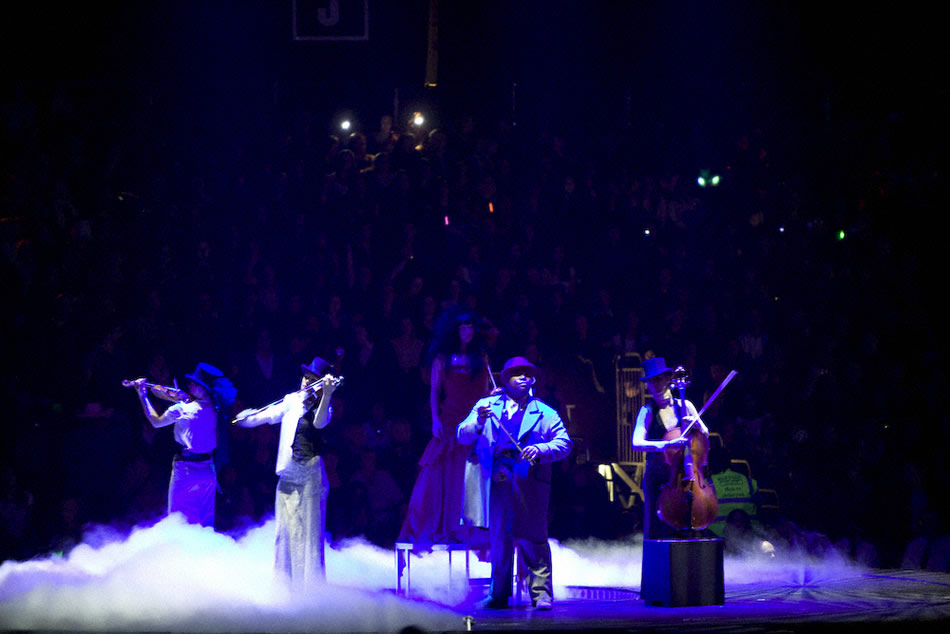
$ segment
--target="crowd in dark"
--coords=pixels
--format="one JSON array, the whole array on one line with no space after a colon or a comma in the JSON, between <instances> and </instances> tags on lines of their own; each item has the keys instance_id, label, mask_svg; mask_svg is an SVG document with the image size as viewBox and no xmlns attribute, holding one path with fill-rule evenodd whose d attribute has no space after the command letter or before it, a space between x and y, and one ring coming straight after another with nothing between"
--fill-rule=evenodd
<instances>
[{"instance_id":1,"label":"crowd in dark","mask_svg":"<svg viewBox=\"0 0 950 634\"><path fill-rule=\"evenodd\" d=\"M170 384L202 361L221 367L240 392L234 410L261 406L296 388L300 365L322 355L345 377L327 433L328 529L334 540L357 535L390 546L398 532L429 430L428 348L440 316L460 307L481 316L479 338L496 372L510 355L526 355L548 376L539 396L563 411L563 389L586 392L613 413L614 362L621 354L659 355L691 372L691 399L700 404L731 368L740 374L703 418L722 437L731 457L747 459L760 486L778 491L782 534L791 543L816 530L834 542L870 545L873 564L897 566L911 538L946 534L947 518L938 493L950 478L938 454L944 416L933 395L945 381L937 322L906 226L894 232L887 224L940 208L947 194L925 157L900 151L901 127L889 119L826 120L812 136L812 155L782 155L782 131L750 125L729 138L712 166L649 155L621 125L603 136L481 118L478 112L443 112L437 127L416 127L381 119L378 129L328 135L328 122L311 103L288 93L216 107L213 127L153 85L64 82L14 85L3 102L2 316L5 333L2 559L67 550L90 524L132 525L162 516L174 441L169 431L151 429L122 378ZM603 438L585 438L587 449L560 463L552 502L551 534L558 538L620 538L637 529L637 519L610 504L595 463L613 459L616 420L602 421ZM266 428L229 430L220 458L217 530L239 532L273 511L275 434ZM702 166L721 176L719 186L699 187L696 178Z\"/></svg>"}]
</instances>

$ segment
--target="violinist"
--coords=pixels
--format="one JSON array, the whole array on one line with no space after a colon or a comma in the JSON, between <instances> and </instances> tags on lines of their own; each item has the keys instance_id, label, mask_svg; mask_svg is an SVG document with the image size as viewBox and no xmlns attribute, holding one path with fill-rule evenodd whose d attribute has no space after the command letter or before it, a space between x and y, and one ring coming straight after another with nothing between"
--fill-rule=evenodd
<instances>
[{"instance_id":1,"label":"violinist","mask_svg":"<svg viewBox=\"0 0 950 634\"><path fill-rule=\"evenodd\" d=\"M123 383L135 388L148 421L156 428L174 425L174 438L182 447L173 460L168 495L168 513L181 512L189 523L213 527L217 486L213 454L218 443L217 432L218 421L224 410L234 402L237 392L220 370L206 363L199 363L193 373L186 375L188 382L187 390L147 384L144 378ZM167 400L177 401L160 416L148 397L150 391Z\"/></svg>"},{"instance_id":2,"label":"violinist","mask_svg":"<svg viewBox=\"0 0 950 634\"><path fill-rule=\"evenodd\" d=\"M640 380L644 382L652 399L641 407L638 413L632 437L632 450L648 452L642 486L644 494L644 539L663 539L671 536L671 529L657 518L658 502L662 486L670 480L670 469L663 452L688 447L688 436L665 439L677 435L669 433L677 428L684 428L695 421L694 429L708 437L709 432L697 414L696 408L689 400L685 400L685 411L679 411L680 402L674 402L671 389L674 371L666 366L664 357L647 358L642 364L643 374Z\"/></svg>"},{"instance_id":3,"label":"violinist","mask_svg":"<svg viewBox=\"0 0 950 634\"><path fill-rule=\"evenodd\" d=\"M325 580L325 513L329 487L321 449L320 430L328 425L332 416L331 396L343 379L332 376L332 366L319 356L308 365L302 365L301 389L258 410L243 410L232 422L243 427L255 427L265 424L280 424L277 459L275 471L279 475L275 503L276 529L275 554L275 567L297 590Z\"/></svg>"}]
</instances>

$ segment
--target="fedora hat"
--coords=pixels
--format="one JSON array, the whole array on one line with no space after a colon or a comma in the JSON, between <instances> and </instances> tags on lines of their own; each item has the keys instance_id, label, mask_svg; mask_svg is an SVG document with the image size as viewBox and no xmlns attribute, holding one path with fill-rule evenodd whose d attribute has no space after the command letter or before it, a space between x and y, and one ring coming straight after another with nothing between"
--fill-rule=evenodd
<instances>
[{"instance_id":1,"label":"fedora hat","mask_svg":"<svg viewBox=\"0 0 950 634\"><path fill-rule=\"evenodd\" d=\"M506 361L500 375L502 383L507 382L511 376L522 373L528 376L534 377L536 373L536 366L524 357L517 356Z\"/></svg>"}]
</instances>

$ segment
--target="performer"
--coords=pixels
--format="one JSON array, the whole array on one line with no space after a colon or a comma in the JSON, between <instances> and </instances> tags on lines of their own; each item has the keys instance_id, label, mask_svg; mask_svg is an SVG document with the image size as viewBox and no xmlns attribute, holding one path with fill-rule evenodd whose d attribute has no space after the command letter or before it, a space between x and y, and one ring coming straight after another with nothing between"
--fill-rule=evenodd
<instances>
[{"instance_id":1,"label":"performer","mask_svg":"<svg viewBox=\"0 0 950 634\"><path fill-rule=\"evenodd\" d=\"M442 319L431 347L433 355L430 386L430 405L432 420L432 437L418 463L421 468L410 497L407 514L400 531L399 540L420 543L469 542L468 530L460 523L465 462L471 449L458 443L455 432L457 426L471 410L474 404L491 390L487 358L476 337L475 317L468 313L447 313Z\"/></svg>"},{"instance_id":2,"label":"performer","mask_svg":"<svg viewBox=\"0 0 950 634\"><path fill-rule=\"evenodd\" d=\"M199 363L193 373L185 376L189 381L186 392L178 396L179 390L159 387L169 400L180 400L159 415L147 395L151 388L143 378L124 383L135 388L147 419L156 428L174 425L174 437L182 448L173 461L168 496L168 513L182 512L189 522L213 527L217 486L213 455L217 442L218 420L225 416L224 410L234 403L237 392L220 370L206 363Z\"/></svg>"},{"instance_id":3,"label":"performer","mask_svg":"<svg viewBox=\"0 0 950 634\"><path fill-rule=\"evenodd\" d=\"M468 525L488 527L491 541L491 589L479 607L505 608L512 593L513 562L517 544L529 573L529 593L536 610L552 609L553 593L551 552L548 540L547 514L551 491L552 462L567 457L573 445L560 418L555 411L530 394L535 380L536 367L524 357L514 357L506 362L501 374L502 393L481 399L458 427L458 441L465 445L475 444L470 470L465 477L466 486L463 519Z\"/></svg>"},{"instance_id":4,"label":"performer","mask_svg":"<svg viewBox=\"0 0 950 634\"><path fill-rule=\"evenodd\" d=\"M687 414L680 419L675 411L671 388L674 370L666 366L664 357L653 357L642 362L643 374L640 380L645 383L652 399L641 407L638 413L632 437L632 448L636 451L648 452L642 486L644 493L644 539L660 539L672 536L672 529L657 517L657 506L662 485L669 481L670 473L663 452L668 449L687 446L688 438L682 436L673 440L663 440L665 433L680 425L686 426L695 421L700 431L708 437L708 429L698 417L696 408L689 400L685 401Z\"/></svg>"},{"instance_id":5,"label":"performer","mask_svg":"<svg viewBox=\"0 0 950 634\"><path fill-rule=\"evenodd\" d=\"M232 421L241 427L255 427L265 424L281 424L275 472L279 475L275 503L276 528L275 567L290 580L293 587L300 589L325 580L325 513L329 487L323 459L320 454L321 445L320 430L327 426L332 416L331 396L342 380L333 376L330 364L318 356L308 365L302 365L301 389L259 410L243 410Z\"/></svg>"}]
</instances>

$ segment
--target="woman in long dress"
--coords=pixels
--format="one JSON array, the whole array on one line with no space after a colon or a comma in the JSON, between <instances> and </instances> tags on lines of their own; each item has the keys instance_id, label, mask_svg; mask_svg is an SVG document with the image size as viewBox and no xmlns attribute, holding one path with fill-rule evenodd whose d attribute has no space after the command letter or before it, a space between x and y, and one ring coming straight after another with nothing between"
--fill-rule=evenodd
<instances>
[{"instance_id":1,"label":"woman in long dress","mask_svg":"<svg viewBox=\"0 0 950 634\"><path fill-rule=\"evenodd\" d=\"M476 338L476 318L469 313L448 313L436 331L431 348L430 406L432 418L432 436L419 461L420 470L410 498L407 514L398 540L419 543L460 543L469 541L467 528L460 525L465 462L472 448L458 443L455 431L457 426L468 414L478 400L488 394L491 388L487 356Z\"/></svg>"}]
</instances>

